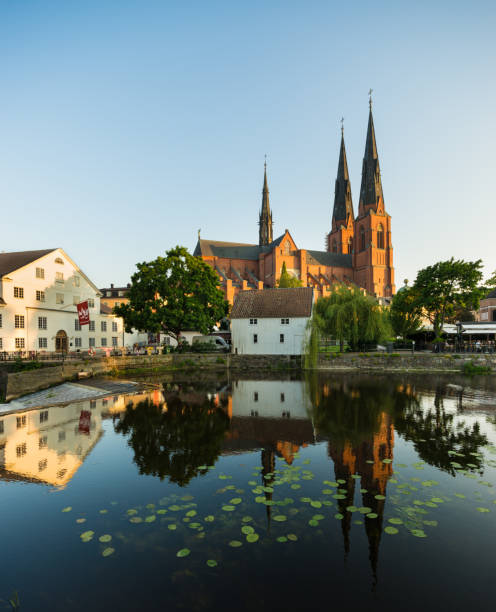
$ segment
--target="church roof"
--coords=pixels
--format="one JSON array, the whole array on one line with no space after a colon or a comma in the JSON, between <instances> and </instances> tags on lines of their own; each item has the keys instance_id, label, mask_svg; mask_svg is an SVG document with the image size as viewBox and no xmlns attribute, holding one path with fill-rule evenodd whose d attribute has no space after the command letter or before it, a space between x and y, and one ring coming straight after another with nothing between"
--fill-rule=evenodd
<instances>
[{"instance_id":1,"label":"church roof","mask_svg":"<svg viewBox=\"0 0 496 612\"><path fill-rule=\"evenodd\" d=\"M310 287L293 288L256 290L240 291L235 299L231 314L231 319L242 319L254 317L263 318L296 317L310 317L313 303L313 289Z\"/></svg>"},{"instance_id":2,"label":"church roof","mask_svg":"<svg viewBox=\"0 0 496 612\"><path fill-rule=\"evenodd\" d=\"M217 241L203 239L199 239L193 254L196 256L210 256L229 259L254 260L258 260L260 253L267 253L280 244L284 236L284 234L268 245L262 246L251 244Z\"/></svg>"},{"instance_id":3,"label":"church roof","mask_svg":"<svg viewBox=\"0 0 496 612\"><path fill-rule=\"evenodd\" d=\"M314 265L319 265L333 267L352 268L352 254L347 254L335 253L324 251L319 251L307 250L307 263Z\"/></svg>"},{"instance_id":4,"label":"church roof","mask_svg":"<svg viewBox=\"0 0 496 612\"><path fill-rule=\"evenodd\" d=\"M52 252L57 249L48 249L44 250L39 250L4 253L0 253L0 277L4 276L35 261L40 258Z\"/></svg>"}]
</instances>

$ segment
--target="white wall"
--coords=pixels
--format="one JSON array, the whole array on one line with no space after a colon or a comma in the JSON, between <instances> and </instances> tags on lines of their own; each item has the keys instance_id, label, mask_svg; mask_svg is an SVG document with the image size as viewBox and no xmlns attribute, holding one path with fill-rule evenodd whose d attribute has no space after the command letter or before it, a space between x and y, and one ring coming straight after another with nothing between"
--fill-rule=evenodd
<instances>
[{"instance_id":1,"label":"white wall","mask_svg":"<svg viewBox=\"0 0 496 612\"><path fill-rule=\"evenodd\" d=\"M301 381L243 381L239 380L232 383L232 417L249 417L254 416L272 418L278 418L307 419L311 418L309 414L310 407L308 395Z\"/></svg>"},{"instance_id":2,"label":"white wall","mask_svg":"<svg viewBox=\"0 0 496 612\"><path fill-rule=\"evenodd\" d=\"M122 346L125 339L122 320L112 315L100 315L100 292L60 248L31 263L13 272L0 280L1 294L6 303L0 310L2 317L2 324L0 328L1 350L6 351L26 350L24 351L55 350L55 336L59 330L65 331L68 337L69 350L88 350L90 337L95 339L95 348L103 347L106 339L106 348L112 348L113 342L117 342L117 346ZM95 324L95 332L90 332L88 325L82 326L81 330L76 330L77 310L74 303L93 299L94 306L90 308L90 318ZM25 328L15 328L15 315L24 315ZM38 317L47 317L47 329L39 329ZM23 288L24 298L14 297L14 287ZM24 349L16 349L15 338L24 338ZM42 350L39 345L39 338L47 338L47 348ZM43 268L45 278L37 278L35 268ZM36 300L36 291L44 291L44 301ZM63 303L57 303L57 294L63 295ZM76 347L75 338L81 338L81 347ZM57 273L63 273L63 279L56 279ZM102 331L102 322L106 322L106 331ZM59 259L64 263L56 263L55 259Z\"/></svg>"},{"instance_id":3,"label":"white wall","mask_svg":"<svg viewBox=\"0 0 496 612\"><path fill-rule=\"evenodd\" d=\"M306 327L309 317L289 318L289 324L281 324L281 318L257 318L257 324L250 324L250 319L232 319L231 324L233 353L244 354L261 354L274 355L278 354L299 355L303 353L303 347L307 332ZM284 334L284 342L280 342L280 334ZM254 342L254 334L257 334L257 343Z\"/></svg>"}]
</instances>

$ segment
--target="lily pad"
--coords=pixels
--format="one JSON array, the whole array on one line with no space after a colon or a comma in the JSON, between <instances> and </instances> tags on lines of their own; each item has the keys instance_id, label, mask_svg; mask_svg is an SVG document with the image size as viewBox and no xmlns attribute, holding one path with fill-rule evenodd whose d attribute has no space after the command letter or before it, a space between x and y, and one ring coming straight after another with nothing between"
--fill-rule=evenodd
<instances>
[{"instance_id":1,"label":"lily pad","mask_svg":"<svg viewBox=\"0 0 496 612\"><path fill-rule=\"evenodd\" d=\"M288 541L287 539L288 538L284 536L280 536L276 538L277 542L284 543Z\"/></svg>"},{"instance_id":2,"label":"lily pad","mask_svg":"<svg viewBox=\"0 0 496 612\"><path fill-rule=\"evenodd\" d=\"M219 563L215 560L213 559L208 559L206 562L206 564L207 566L212 568L217 566L218 564Z\"/></svg>"},{"instance_id":3,"label":"lily pad","mask_svg":"<svg viewBox=\"0 0 496 612\"><path fill-rule=\"evenodd\" d=\"M426 538L427 536L423 530L417 529L412 529L410 533L416 537L422 538Z\"/></svg>"},{"instance_id":4,"label":"lily pad","mask_svg":"<svg viewBox=\"0 0 496 612\"><path fill-rule=\"evenodd\" d=\"M388 526L384 528L385 533L392 535L396 534L400 531L397 528L389 526Z\"/></svg>"},{"instance_id":5,"label":"lily pad","mask_svg":"<svg viewBox=\"0 0 496 612\"><path fill-rule=\"evenodd\" d=\"M145 522L150 523L155 521L156 520L156 516L154 515L150 515L145 518Z\"/></svg>"},{"instance_id":6,"label":"lily pad","mask_svg":"<svg viewBox=\"0 0 496 612\"><path fill-rule=\"evenodd\" d=\"M196 510L191 510L187 512L185 516L189 517L193 517L196 516L197 512Z\"/></svg>"},{"instance_id":7,"label":"lily pad","mask_svg":"<svg viewBox=\"0 0 496 612\"><path fill-rule=\"evenodd\" d=\"M103 543L107 543L111 541L112 540L112 536L108 534L105 534L99 537L99 541Z\"/></svg>"},{"instance_id":8,"label":"lily pad","mask_svg":"<svg viewBox=\"0 0 496 612\"><path fill-rule=\"evenodd\" d=\"M131 515L135 515L139 512L135 509L128 509L127 512L128 515L133 516Z\"/></svg>"},{"instance_id":9,"label":"lily pad","mask_svg":"<svg viewBox=\"0 0 496 612\"><path fill-rule=\"evenodd\" d=\"M253 520L251 516L245 516L240 520L244 523L252 522Z\"/></svg>"},{"instance_id":10,"label":"lily pad","mask_svg":"<svg viewBox=\"0 0 496 612\"><path fill-rule=\"evenodd\" d=\"M106 509L102 509L98 512L101 514L105 514L108 513L108 510Z\"/></svg>"},{"instance_id":11,"label":"lily pad","mask_svg":"<svg viewBox=\"0 0 496 612\"><path fill-rule=\"evenodd\" d=\"M133 516L128 520L132 523L136 523L134 524L142 523L143 521L144 520L140 517Z\"/></svg>"},{"instance_id":12,"label":"lily pad","mask_svg":"<svg viewBox=\"0 0 496 612\"><path fill-rule=\"evenodd\" d=\"M229 546L233 547L234 548L241 547L243 543L237 540L233 540L229 542Z\"/></svg>"},{"instance_id":13,"label":"lily pad","mask_svg":"<svg viewBox=\"0 0 496 612\"><path fill-rule=\"evenodd\" d=\"M226 512L231 512L235 510L235 506L231 505L224 505L223 507L222 505L222 510Z\"/></svg>"},{"instance_id":14,"label":"lily pad","mask_svg":"<svg viewBox=\"0 0 496 612\"><path fill-rule=\"evenodd\" d=\"M180 549L176 554L176 557L180 558L187 557L190 553L191 552L190 549L186 548L182 548L184 549Z\"/></svg>"},{"instance_id":15,"label":"lily pad","mask_svg":"<svg viewBox=\"0 0 496 612\"><path fill-rule=\"evenodd\" d=\"M383 495L379 494L374 496L376 500L384 500L387 498Z\"/></svg>"},{"instance_id":16,"label":"lily pad","mask_svg":"<svg viewBox=\"0 0 496 612\"><path fill-rule=\"evenodd\" d=\"M403 523L402 519L395 517L391 518L389 518L388 521L389 522L393 524L398 525L403 524Z\"/></svg>"},{"instance_id":17,"label":"lily pad","mask_svg":"<svg viewBox=\"0 0 496 612\"><path fill-rule=\"evenodd\" d=\"M483 513L487 513L491 511L487 508L483 507L476 507L477 511Z\"/></svg>"},{"instance_id":18,"label":"lily pad","mask_svg":"<svg viewBox=\"0 0 496 612\"><path fill-rule=\"evenodd\" d=\"M314 519L310 519L308 522L309 525L313 527L317 527L319 525L319 521L318 521Z\"/></svg>"},{"instance_id":19,"label":"lily pad","mask_svg":"<svg viewBox=\"0 0 496 612\"><path fill-rule=\"evenodd\" d=\"M277 515L273 517L273 520L279 522L283 522L287 520L287 517L284 515Z\"/></svg>"},{"instance_id":20,"label":"lily pad","mask_svg":"<svg viewBox=\"0 0 496 612\"><path fill-rule=\"evenodd\" d=\"M371 512L366 515L367 518L371 519L375 519L379 516L377 515L379 514Z\"/></svg>"},{"instance_id":21,"label":"lily pad","mask_svg":"<svg viewBox=\"0 0 496 612\"><path fill-rule=\"evenodd\" d=\"M242 501L242 499L238 497L239 498L234 498L230 500L230 504L237 505L241 503Z\"/></svg>"},{"instance_id":22,"label":"lily pad","mask_svg":"<svg viewBox=\"0 0 496 612\"><path fill-rule=\"evenodd\" d=\"M294 534L291 533L287 535L288 540L293 541L297 541L298 539L298 537Z\"/></svg>"},{"instance_id":23,"label":"lily pad","mask_svg":"<svg viewBox=\"0 0 496 612\"><path fill-rule=\"evenodd\" d=\"M320 508L322 507L322 503L319 501L315 500L310 502L310 505L315 508Z\"/></svg>"},{"instance_id":24,"label":"lily pad","mask_svg":"<svg viewBox=\"0 0 496 612\"><path fill-rule=\"evenodd\" d=\"M177 525L173 523L171 524L169 524L168 527L169 530L173 530L172 531L177 529Z\"/></svg>"},{"instance_id":25,"label":"lily pad","mask_svg":"<svg viewBox=\"0 0 496 612\"><path fill-rule=\"evenodd\" d=\"M255 533L250 533L246 535L246 541L250 543L253 543L259 540L259 534Z\"/></svg>"},{"instance_id":26,"label":"lily pad","mask_svg":"<svg viewBox=\"0 0 496 612\"><path fill-rule=\"evenodd\" d=\"M80 518L76 519L76 522L81 524L82 523L86 522L87 519L85 518Z\"/></svg>"},{"instance_id":27,"label":"lily pad","mask_svg":"<svg viewBox=\"0 0 496 612\"><path fill-rule=\"evenodd\" d=\"M64 514L65 513L72 511L72 507L70 506L68 506L64 508L61 510Z\"/></svg>"},{"instance_id":28,"label":"lily pad","mask_svg":"<svg viewBox=\"0 0 496 612\"><path fill-rule=\"evenodd\" d=\"M173 512L181 510L181 507L177 505L172 505L168 508L170 509L168 510L175 511Z\"/></svg>"},{"instance_id":29,"label":"lily pad","mask_svg":"<svg viewBox=\"0 0 496 612\"><path fill-rule=\"evenodd\" d=\"M162 515L167 513L167 510L165 509L158 509L157 512L157 514Z\"/></svg>"},{"instance_id":30,"label":"lily pad","mask_svg":"<svg viewBox=\"0 0 496 612\"><path fill-rule=\"evenodd\" d=\"M348 506L346 508L347 511L352 513L357 511L359 509L356 506L352 505Z\"/></svg>"},{"instance_id":31,"label":"lily pad","mask_svg":"<svg viewBox=\"0 0 496 612\"><path fill-rule=\"evenodd\" d=\"M255 531L253 527L248 525L243 525L241 528L241 532L246 535L254 533Z\"/></svg>"},{"instance_id":32,"label":"lily pad","mask_svg":"<svg viewBox=\"0 0 496 612\"><path fill-rule=\"evenodd\" d=\"M336 513L334 516L334 518L339 519L337 520L342 520L344 517L344 515L340 513Z\"/></svg>"},{"instance_id":33,"label":"lily pad","mask_svg":"<svg viewBox=\"0 0 496 612\"><path fill-rule=\"evenodd\" d=\"M111 547L107 547L102 551L102 555L103 557L107 557L111 555L115 552L115 549Z\"/></svg>"},{"instance_id":34,"label":"lily pad","mask_svg":"<svg viewBox=\"0 0 496 612\"><path fill-rule=\"evenodd\" d=\"M80 535L81 540L85 541L83 542L87 542L89 541L93 538L94 534L94 531L90 530L89 530L87 531L86 531L81 534Z\"/></svg>"}]
</instances>

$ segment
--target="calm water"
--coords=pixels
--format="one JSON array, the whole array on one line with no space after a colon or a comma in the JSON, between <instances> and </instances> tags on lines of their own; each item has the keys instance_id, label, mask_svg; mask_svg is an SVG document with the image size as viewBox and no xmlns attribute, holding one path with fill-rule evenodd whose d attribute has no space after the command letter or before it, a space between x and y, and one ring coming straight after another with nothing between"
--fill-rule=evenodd
<instances>
[{"instance_id":1,"label":"calm water","mask_svg":"<svg viewBox=\"0 0 496 612\"><path fill-rule=\"evenodd\" d=\"M487 382L462 381L464 389L448 385L449 381L394 377L332 376L305 381L221 381L198 384L165 384L150 394L121 396L0 416L0 536L1 546L0 598L7 599L17 589L23 610L91 611L110 610L296 610L310 607L379 610L439 610L492 609L496 600L495 562L496 546L496 394Z\"/></svg>"}]
</instances>

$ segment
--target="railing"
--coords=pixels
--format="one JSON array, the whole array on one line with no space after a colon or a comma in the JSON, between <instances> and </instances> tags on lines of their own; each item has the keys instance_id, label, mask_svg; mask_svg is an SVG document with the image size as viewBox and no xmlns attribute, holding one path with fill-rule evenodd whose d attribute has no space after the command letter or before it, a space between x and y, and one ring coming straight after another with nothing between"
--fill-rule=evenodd
<instances>
[{"instance_id":1,"label":"railing","mask_svg":"<svg viewBox=\"0 0 496 612\"><path fill-rule=\"evenodd\" d=\"M121 349L97 349L91 352L86 350L82 351L59 352L55 351L0 351L0 361L16 361L20 360L27 361L61 361L87 359L110 356L127 354Z\"/></svg>"}]
</instances>

